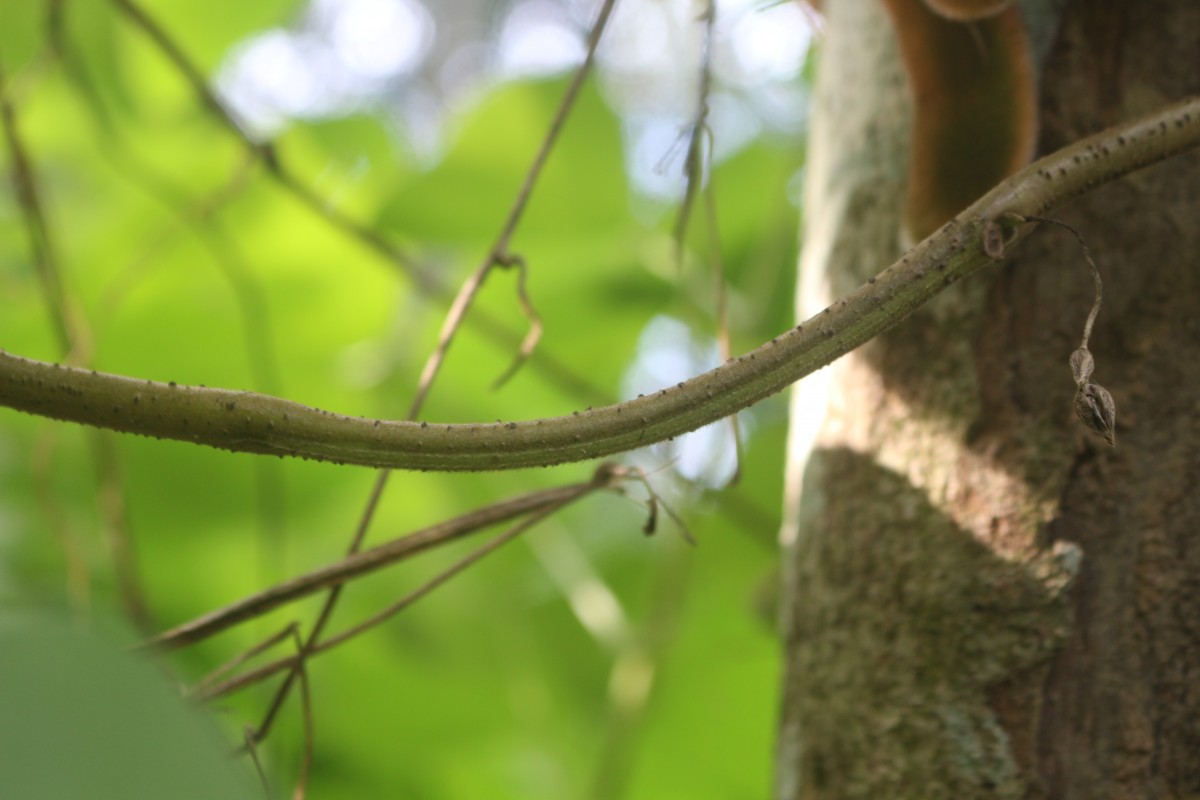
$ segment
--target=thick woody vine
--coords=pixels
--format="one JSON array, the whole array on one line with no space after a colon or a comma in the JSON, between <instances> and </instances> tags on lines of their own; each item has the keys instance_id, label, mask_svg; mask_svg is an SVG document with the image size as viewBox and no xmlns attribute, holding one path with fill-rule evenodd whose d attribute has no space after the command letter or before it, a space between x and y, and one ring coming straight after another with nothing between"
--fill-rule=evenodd
<instances>
[{"instance_id":1,"label":"thick woody vine","mask_svg":"<svg viewBox=\"0 0 1200 800\"><path fill-rule=\"evenodd\" d=\"M990 264L1025 236L1033 226L1016 224L1014 220L1035 217L1124 174L1200 145L1200 98L1190 98L1106 130L1045 157L1005 181L867 283L811 319L715 369L650 396L554 418L490 423L445 425L352 417L314 409L283 399L250 392L159 383L41 362L0 351L0 404L26 412L120 431L188 441L229 450L401 469L450 471L511 469L593 459L656 443L710 424L779 391L895 325L944 288ZM1004 235L1001 248L985 247L985 232L998 226Z\"/></svg>"}]
</instances>

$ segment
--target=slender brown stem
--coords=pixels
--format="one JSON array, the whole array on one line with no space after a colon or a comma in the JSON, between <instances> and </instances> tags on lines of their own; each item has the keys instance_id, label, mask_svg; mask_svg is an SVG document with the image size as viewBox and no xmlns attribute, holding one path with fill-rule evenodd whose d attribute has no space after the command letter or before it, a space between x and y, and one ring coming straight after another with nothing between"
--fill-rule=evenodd
<instances>
[{"instance_id":1,"label":"slender brown stem","mask_svg":"<svg viewBox=\"0 0 1200 800\"><path fill-rule=\"evenodd\" d=\"M447 286L436 273L419 263L417 259L376 231L340 211L289 170L272 144L251 139L208 85L201 71L153 17L133 0L110 0L114 5L157 46L182 75L204 106L217 115L223 127L240 141L254 157L261 160L270 176L282 189L328 224L363 244L408 277L419 290L430 298L452 305L454 301ZM567 392L593 400L607 396L607 392L597 387L562 360L543 352L532 361L539 373ZM490 340L505 344L520 343L518 353L533 349L526 343L537 329L531 317L531 331L522 339L487 313L477 312L470 316L470 324L479 329ZM534 185L527 179L520 205L522 210ZM510 212L510 237L517 224Z\"/></svg>"},{"instance_id":2,"label":"slender brown stem","mask_svg":"<svg viewBox=\"0 0 1200 800\"><path fill-rule=\"evenodd\" d=\"M519 192L503 228L486 260L457 294L447 314L437 346L422 371L415 396L406 418L411 421L419 417L425 400L447 354L449 347L490 271L495 266L518 265L518 295L531 327L511 368L501 377L502 382L528 357L540 336L541 322L525 290L526 266L522 258L507 255L507 245L523 213L540 172L576 98L593 60L595 49L616 0L607 0L593 29L585 62L577 71ZM351 554L358 551L388 479L389 470L381 470L349 550ZM340 583L330 591L316 623L298 657L298 666L315 646L338 601L341 589ZM266 736L293 683L298 669L293 669L278 690L255 736L260 741ZM313 195L302 191L300 195L312 203ZM287 183L295 188L294 180Z\"/></svg>"},{"instance_id":3,"label":"slender brown stem","mask_svg":"<svg viewBox=\"0 0 1200 800\"><path fill-rule=\"evenodd\" d=\"M261 741L267 736L296 678L300 676L306 656L314 649L331 617L342 592L342 582L332 584L311 631L300 647L295 667L288 674L277 690L260 724L254 734L256 740ZM390 469L379 470L347 552L347 558L351 558L358 553L375 514L391 473Z\"/></svg>"},{"instance_id":4,"label":"slender brown stem","mask_svg":"<svg viewBox=\"0 0 1200 800\"><path fill-rule=\"evenodd\" d=\"M1073 227L1057 219L1030 215L1024 215L1025 220L1056 225L1070 232L1078 242L1084 258L1091 272L1094 284L1094 301L1085 323L1080 348L1086 351L1093 330L1094 324L1102 305L1102 283L1099 271L1081 234Z\"/></svg>"},{"instance_id":5,"label":"slender brown stem","mask_svg":"<svg viewBox=\"0 0 1200 800\"><path fill-rule=\"evenodd\" d=\"M684 164L685 187L673 233L676 249L676 254L679 264L683 264L684 243L695 199L705 181L706 151L704 146L706 135L709 140L707 155L711 160L711 132L708 127L707 120L709 109L708 103L711 86L711 62L712 40L716 17L715 0L708 0L701 18L704 25L703 44L696 114L691 127Z\"/></svg>"},{"instance_id":6,"label":"slender brown stem","mask_svg":"<svg viewBox=\"0 0 1200 800\"><path fill-rule=\"evenodd\" d=\"M534 492L501 501L360 552L353 552L334 563L289 580L154 636L142 645L167 651L199 642L241 622L326 588L338 588L351 579L377 570L496 524L568 502L597 489L612 487L615 476L611 469L601 469L593 480ZM305 646L311 646L316 639L311 633ZM322 628L328 619L320 617L317 624Z\"/></svg>"},{"instance_id":7,"label":"slender brown stem","mask_svg":"<svg viewBox=\"0 0 1200 800\"><path fill-rule=\"evenodd\" d=\"M492 247L474 272L462 285L444 319L436 347L423 367L418 388L408 415L409 419L417 419L432 383L445 360L447 353L468 312L492 269L513 262L508 247L549 154L561 131L594 61L595 52L615 5L615 0L605 0L589 36L587 53L583 62L577 69L542 143L513 202L506 220Z\"/></svg>"},{"instance_id":8,"label":"slender brown stem","mask_svg":"<svg viewBox=\"0 0 1200 800\"><path fill-rule=\"evenodd\" d=\"M364 621L321 643L320 650L331 649L386 621L501 546L594 489L589 486L572 495L534 512L528 518L517 523L508 530L475 550L396 602Z\"/></svg>"},{"instance_id":9,"label":"slender brown stem","mask_svg":"<svg viewBox=\"0 0 1200 800\"><path fill-rule=\"evenodd\" d=\"M240 666L284 641L291 639L299 644L297 637L298 629L298 624L294 621L284 626L281 630L249 648L206 674L190 688L189 693L193 694L201 691L217 682L222 677Z\"/></svg>"},{"instance_id":10,"label":"slender brown stem","mask_svg":"<svg viewBox=\"0 0 1200 800\"><path fill-rule=\"evenodd\" d=\"M249 755L255 771L259 779L266 797L270 798L274 796L261 761L258 754L256 743L253 739L253 732L248 726L243 729L243 737L245 750Z\"/></svg>"},{"instance_id":11,"label":"slender brown stem","mask_svg":"<svg viewBox=\"0 0 1200 800\"><path fill-rule=\"evenodd\" d=\"M594 485L579 486L575 493L533 513L529 517L470 553L415 589L387 608L362 622L317 645L307 652L278 660L197 693L198 698L209 700L236 692L267 679L283 670L294 669L308 657L331 650L379 625L425 596L473 564L530 528L537 523L599 487Z\"/></svg>"},{"instance_id":12,"label":"slender brown stem","mask_svg":"<svg viewBox=\"0 0 1200 800\"><path fill-rule=\"evenodd\" d=\"M299 676L303 735L303 747L300 771L295 789L293 793L293 800L304 800L306 793L314 754L315 726L312 708L311 688L304 658L299 658L295 672Z\"/></svg>"}]
</instances>

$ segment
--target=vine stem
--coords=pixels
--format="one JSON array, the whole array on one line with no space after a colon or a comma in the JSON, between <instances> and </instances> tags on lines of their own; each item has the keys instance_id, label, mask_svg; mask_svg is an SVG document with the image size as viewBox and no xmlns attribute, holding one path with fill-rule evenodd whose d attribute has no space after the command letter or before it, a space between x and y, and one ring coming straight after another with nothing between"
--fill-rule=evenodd
<instances>
[{"instance_id":1,"label":"vine stem","mask_svg":"<svg viewBox=\"0 0 1200 800\"><path fill-rule=\"evenodd\" d=\"M1091 334L1102 304L1102 283L1099 271L1081 234L1071 226L1057 219L1027 215L1023 221L1052 224L1065 229L1073 235L1080 247L1084 258L1091 272L1094 284L1095 292L1094 301L1086 320L1079 349L1087 350Z\"/></svg>"},{"instance_id":2,"label":"vine stem","mask_svg":"<svg viewBox=\"0 0 1200 800\"><path fill-rule=\"evenodd\" d=\"M1142 167L1200 146L1200 95L1115 126L1051 154L1011 176L884 271L810 320L710 372L646 397L561 417L507 423L451 425L377 420L333 414L284 399L249 392L165 384L45 363L0 351L0 405L35 414L120 431L200 443L223 449L401 469L450 471L511 469L587 460L669 439L716 421L777 392L892 327L951 284L987 266L1023 238L1031 228L1012 222L1010 216L1038 216L1092 189Z\"/></svg>"}]
</instances>

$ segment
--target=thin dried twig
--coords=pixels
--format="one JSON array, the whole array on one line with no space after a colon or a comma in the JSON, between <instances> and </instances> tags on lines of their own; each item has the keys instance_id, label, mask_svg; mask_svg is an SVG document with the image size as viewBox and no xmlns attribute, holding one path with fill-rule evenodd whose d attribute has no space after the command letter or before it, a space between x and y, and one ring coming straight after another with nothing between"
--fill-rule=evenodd
<instances>
[{"instance_id":1,"label":"thin dried twig","mask_svg":"<svg viewBox=\"0 0 1200 800\"><path fill-rule=\"evenodd\" d=\"M602 486L591 484L577 486L577 491L531 513L529 517L517 523L508 530L486 543L418 587L387 608L364 621L294 656L280 659L195 694L201 699L209 700L236 692L265 680L283 670L293 670L308 657L328 651L373 628L414 603L450 579L542 520ZM606 468L602 480L608 481L625 477L625 471L614 468ZM259 730L255 740L260 740L265 733Z\"/></svg>"},{"instance_id":2,"label":"thin dried twig","mask_svg":"<svg viewBox=\"0 0 1200 800\"><path fill-rule=\"evenodd\" d=\"M233 114L212 90L202 72L185 53L182 48L148 12L132 0L110 0L114 5L152 41L184 77L194 93L229 133L241 141L249 151L262 160L268 171L281 185L306 205L315 210L324 218L344 230L350 231L388 257L420 286L430 286L438 284L436 278L424 270L413 258L393 244L386 242L376 233L345 217L319 198L311 189L285 169L271 143L256 141L245 132Z\"/></svg>"},{"instance_id":3,"label":"thin dried twig","mask_svg":"<svg viewBox=\"0 0 1200 800\"><path fill-rule=\"evenodd\" d=\"M659 506L663 509L671 520L677 525L683 539L690 545L696 545L696 541L685 522L656 491L650 482L648 474L640 468L629 468L628 479L638 482L644 487L648 494L647 507L649 514L642 530L647 536L652 535L657 531L658 515Z\"/></svg>"},{"instance_id":4,"label":"thin dried twig","mask_svg":"<svg viewBox=\"0 0 1200 800\"><path fill-rule=\"evenodd\" d=\"M1094 358L1088 348L1088 343L1102 303L1102 283L1098 269L1080 233L1069 225L1056 219L1030 215L1021 216L1022 221L1041 222L1053 224L1065 229L1074 236L1080 247L1093 279L1095 292L1093 304L1086 319L1080 346L1070 355L1069 362L1077 387L1074 404L1077 415L1089 430L1104 438L1110 446L1115 447L1115 428L1116 406L1111 394L1101 385L1090 380L1095 366Z\"/></svg>"},{"instance_id":5,"label":"thin dried twig","mask_svg":"<svg viewBox=\"0 0 1200 800\"><path fill-rule=\"evenodd\" d=\"M591 480L533 492L498 502L360 552L350 554L334 563L289 580L159 634L145 641L142 647L169 651L204 640L236 624L326 588L337 588L351 579L377 570L496 524L577 499L593 491L610 488L617 481L627 477L624 471L618 471L610 465L603 465Z\"/></svg>"},{"instance_id":6,"label":"thin dried twig","mask_svg":"<svg viewBox=\"0 0 1200 800\"><path fill-rule=\"evenodd\" d=\"M298 633L298 624L294 621L284 626L281 630L249 648L211 671L194 684L189 690L188 694L194 694L202 691L222 677L245 663L288 639L295 639Z\"/></svg>"},{"instance_id":7,"label":"thin dried twig","mask_svg":"<svg viewBox=\"0 0 1200 800\"><path fill-rule=\"evenodd\" d=\"M308 654L314 650L324 629L332 615L342 591L342 583L334 584L327 595L312 629L300 648L295 665L278 688L260 724L255 730L254 736L257 741L264 739L269 732L291 689ZM380 470L347 551L347 558L353 557L360 549L380 501L390 475L391 470Z\"/></svg>"},{"instance_id":8,"label":"thin dried twig","mask_svg":"<svg viewBox=\"0 0 1200 800\"><path fill-rule=\"evenodd\" d=\"M504 267L517 267L517 294L523 313L529 323L529 329L510 365L492 384L493 390L501 388L520 368L533 352L541 338L543 327L541 318L528 295L526 286L528 271L525 261L520 255L510 255Z\"/></svg>"},{"instance_id":9,"label":"thin dried twig","mask_svg":"<svg viewBox=\"0 0 1200 800\"><path fill-rule=\"evenodd\" d=\"M484 557L582 496L582 494L559 501L532 513L525 519L517 523L506 531L470 553L417 588L378 613L321 643L319 650L323 652L333 648L383 623L428 594Z\"/></svg>"},{"instance_id":10,"label":"thin dried twig","mask_svg":"<svg viewBox=\"0 0 1200 800\"><path fill-rule=\"evenodd\" d=\"M711 158L711 132L708 127L707 120L709 109L708 102L711 85L711 55L712 39L716 16L715 1L709 0L700 18L704 25L704 32L696 117L692 123L684 164L685 188L674 230L677 261L682 265L685 239L695 198L703 185L705 176L706 151ZM704 148L706 137L710 146Z\"/></svg>"},{"instance_id":11,"label":"thin dried twig","mask_svg":"<svg viewBox=\"0 0 1200 800\"><path fill-rule=\"evenodd\" d=\"M526 175L497 239L475 272L464 282L445 317L437 345L424 366L408 418L413 420L417 417L429 390L445 359L447 352L480 290L493 268L514 263L514 258L508 247L551 150L561 131L594 61L595 52L615 5L615 0L605 0L589 36L587 53L583 62L577 69L543 141Z\"/></svg>"},{"instance_id":12,"label":"thin dried twig","mask_svg":"<svg viewBox=\"0 0 1200 800\"><path fill-rule=\"evenodd\" d=\"M152 16L132 0L110 0L113 4L153 42L184 77L204 106L218 116L223 127L242 142L249 152L262 161L272 179L289 194L332 226L361 242L408 277L418 289L430 298L453 305L450 291L437 274L422 265L408 253L376 231L343 213L329 203L286 167L272 143L254 141L241 128L230 112L208 86L200 70ZM563 361L541 351L533 361L541 375L569 393L592 400L605 397L607 393L579 374ZM470 324L478 328L490 340L506 344L521 341L511 330L486 313L476 312L470 316ZM528 179L522 189L524 197L520 202L522 209L533 186ZM518 351L533 350L522 342ZM511 222L514 231L516 219Z\"/></svg>"},{"instance_id":13,"label":"thin dried twig","mask_svg":"<svg viewBox=\"0 0 1200 800\"><path fill-rule=\"evenodd\" d=\"M726 362L733 356L728 318L727 295L722 262L712 158L714 149L713 134L707 122L712 79L712 45L716 20L716 0L709 0L701 17L704 28L696 117L693 122L684 167L686 180L685 189L674 232L677 259L682 267L684 255L684 242L696 195L703 193L710 269L713 283L714 312L720 361ZM728 484L736 485L740 479L743 449L737 414L728 417L735 450L735 471Z\"/></svg>"},{"instance_id":14,"label":"thin dried twig","mask_svg":"<svg viewBox=\"0 0 1200 800\"><path fill-rule=\"evenodd\" d=\"M716 210L715 183L711 174L704 190L710 269L712 276L719 356L722 363L729 361L733 356L728 314L727 294L721 252L721 244ZM735 469L726 486L734 486L740 481L743 458L743 445L737 413L728 416L728 422L734 446L735 462Z\"/></svg>"},{"instance_id":15,"label":"thin dried twig","mask_svg":"<svg viewBox=\"0 0 1200 800\"><path fill-rule=\"evenodd\" d=\"M299 678L300 688L303 737L303 747L300 770L293 796L293 800L304 800L306 793L312 765L314 752L315 726L312 708L311 688L305 662L302 658L298 663L296 669ZM300 644L298 633L295 640Z\"/></svg>"},{"instance_id":16,"label":"thin dried twig","mask_svg":"<svg viewBox=\"0 0 1200 800\"><path fill-rule=\"evenodd\" d=\"M267 776L258 754L257 745L253 738L253 730L248 726L243 727L244 748L250 757L256 773L262 785L265 796L269 798L273 796Z\"/></svg>"},{"instance_id":17,"label":"thin dried twig","mask_svg":"<svg viewBox=\"0 0 1200 800\"><path fill-rule=\"evenodd\" d=\"M423 368L415 395L406 418L411 421L419 417L425 400L452 343L484 281L494 266L519 266L518 293L523 309L530 322L530 331L520 348L513 366L501 377L507 379L532 352L541 332L541 322L525 291L526 267L524 261L508 252L508 244L523 214L534 186L592 65L596 48L616 0L606 0L593 27L585 60L577 70L543 142L525 178L497 240L482 264L464 284L452 302L440 332L438 344ZM380 473L349 549L352 554L358 551L388 479L388 470ZM314 647L338 600L340 586L330 591L316 624L299 656L301 661ZM292 684L293 671L280 687L256 735L260 739L266 735ZM127 5L130 0L114 0Z\"/></svg>"}]
</instances>

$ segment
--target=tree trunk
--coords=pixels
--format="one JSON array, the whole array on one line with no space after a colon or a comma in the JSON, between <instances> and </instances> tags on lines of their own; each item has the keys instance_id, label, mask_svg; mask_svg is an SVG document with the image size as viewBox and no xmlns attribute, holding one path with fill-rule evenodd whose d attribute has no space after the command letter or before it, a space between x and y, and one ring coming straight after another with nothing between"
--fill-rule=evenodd
<instances>
[{"instance_id":1,"label":"tree trunk","mask_svg":"<svg viewBox=\"0 0 1200 800\"><path fill-rule=\"evenodd\" d=\"M911 320L798 386L793 398L783 619L786 655L776 792L778 798L1088 798L1200 798L1200 399L1200 158L1193 154L1132 175L1057 213L1083 235L1104 279L1104 304L1090 342L1099 381L1117 401L1117 447L1112 449L1075 419L1069 355L1078 345L1094 291L1084 257L1071 235L1046 225L992 272L951 288ZM896 259L904 188L909 102L880 0L829 0L812 133L799 309L804 318ZM1068 3L1056 28L1036 30L1045 44L1040 106L1043 153L1200 88L1200 5L1193 0L1093 0ZM828 387L828 412L808 455L815 402Z\"/></svg>"}]
</instances>

